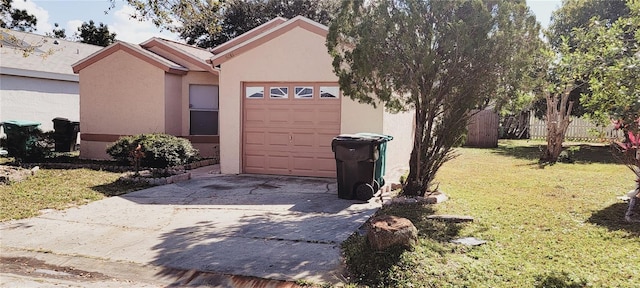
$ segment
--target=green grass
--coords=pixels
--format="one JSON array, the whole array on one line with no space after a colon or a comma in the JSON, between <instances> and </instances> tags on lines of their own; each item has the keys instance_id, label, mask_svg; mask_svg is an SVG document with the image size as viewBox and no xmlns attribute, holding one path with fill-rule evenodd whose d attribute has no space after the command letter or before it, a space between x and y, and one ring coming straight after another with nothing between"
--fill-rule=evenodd
<instances>
[{"instance_id":1,"label":"green grass","mask_svg":"<svg viewBox=\"0 0 640 288\"><path fill-rule=\"evenodd\" d=\"M41 209L64 209L72 206L81 205L110 196L118 195L149 187L145 184L124 183L117 180L121 174L109 172L84 169L41 169L34 175L23 181L9 185L0 185L0 221L26 218L38 215Z\"/></svg>"},{"instance_id":2,"label":"green grass","mask_svg":"<svg viewBox=\"0 0 640 288\"><path fill-rule=\"evenodd\" d=\"M574 164L559 163L549 166L540 166L537 161L540 142L504 141L495 149L480 149L464 148L459 150L460 156L444 165L437 177L441 190L450 197L449 201L433 206L424 205L394 206L385 208L379 212L409 218L419 228L420 242L412 251L392 250L381 252L370 252L364 237L353 235L343 246L346 260L355 282L363 285L387 287L640 287L640 224L624 222L623 217L626 205L615 198L634 188L634 175L623 165L612 163L609 148L598 146L582 146L574 152ZM425 219L428 214L459 214L475 216L475 222L468 224L451 224ZM475 237L489 241L484 246L469 247L452 244L448 241L460 237Z\"/></svg>"}]
</instances>

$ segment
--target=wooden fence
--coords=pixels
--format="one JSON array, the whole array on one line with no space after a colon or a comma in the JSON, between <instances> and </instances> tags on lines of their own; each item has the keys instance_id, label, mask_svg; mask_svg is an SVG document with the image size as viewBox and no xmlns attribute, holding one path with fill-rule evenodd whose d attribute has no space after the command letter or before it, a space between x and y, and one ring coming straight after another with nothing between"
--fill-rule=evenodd
<instances>
[{"instance_id":1,"label":"wooden fence","mask_svg":"<svg viewBox=\"0 0 640 288\"><path fill-rule=\"evenodd\" d=\"M615 138L620 138L623 136L621 131L613 129L613 124L606 127L601 127L594 124L587 119L572 117L572 121L568 127L565 139L572 141L597 141ZM529 131L531 139L537 139L546 138L547 129L545 121L536 118L532 113L530 117L530 127Z\"/></svg>"},{"instance_id":2,"label":"wooden fence","mask_svg":"<svg viewBox=\"0 0 640 288\"><path fill-rule=\"evenodd\" d=\"M465 146L480 147L486 148L498 146L499 119L498 114L491 109L487 109L479 112L472 116L469 124L467 127L468 132Z\"/></svg>"}]
</instances>

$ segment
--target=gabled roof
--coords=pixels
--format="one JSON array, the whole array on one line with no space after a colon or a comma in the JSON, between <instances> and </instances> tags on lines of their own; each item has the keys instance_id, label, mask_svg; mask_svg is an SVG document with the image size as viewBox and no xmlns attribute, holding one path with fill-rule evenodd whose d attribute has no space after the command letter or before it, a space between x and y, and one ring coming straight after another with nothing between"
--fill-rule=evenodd
<instances>
[{"instance_id":1,"label":"gabled roof","mask_svg":"<svg viewBox=\"0 0 640 288\"><path fill-rule=\"evenodd\" d=\"M248 40L266 31L270 30L279 25L287 21L287 19L282 17L277 17L265 23L230 40L216 47L211 50L212 53L217 54L221 53L228 49Z\"/></svg>"},{"instance_id":2,"label":"gabled roof","mask_svg":"<svg viewBox=\"0 0 640 288\"><path fill-rule=\"evenodd\" d=\"M156 54L146 50L137 45L130 44L122 41L117 41L117 42L99 51L72 65L73 71L75 73L79 73L79 71L118 51L123 51L141 59L152 65L157 67L168 73L182 75L186 74L189 70L181 65L164 58Z\"/></svg>"},{"instance_id":3,"label":"gabled roof","mask_svg":"<svg viewBox=\"0 0 640 288\"><path fill-rule=\"evenodd\" d=\"M216 55L209 61L214 67L238 55L250 50L283 34L297 27L299 27L324 37L328 34L328 27L302 16L298 16L287 21L274 26L272 28L264 30L258 34L256 33L245 36L245 34L252 33L252 30L242 35L237 38L215 48L213 51L220 51L220 54ZM218 47L227 46L227 43L235 44L234 46L223 49L218 49Z\"/></svg>"},{"instance_id":4,"label":"gabled roof","mask_svg":"<svg viewBox=\"0 0 640 288\"><path fill-rule=\"evenodd\" d=\"M141 47L179 64L193 71L207 71L218 75L218 71L215 71L211 65L207 64L207 60L211 58L213 54L207 50L192 46L160 38L154 37L140 44Z\"/></svg>"},{"instance_id":5,"label":"gabled roof","mask_svg":"<svg viewBox=\"0 0 640 288\"><path fill-rule=\"evenodd\" d=\"M103 48L99 46L63 40L30 33L15 31L4 29L0 29L0 74L28 77L49 79L78 82L78 76L74 74L71 66L72 64Z\"/></svg>"}]
</instances>

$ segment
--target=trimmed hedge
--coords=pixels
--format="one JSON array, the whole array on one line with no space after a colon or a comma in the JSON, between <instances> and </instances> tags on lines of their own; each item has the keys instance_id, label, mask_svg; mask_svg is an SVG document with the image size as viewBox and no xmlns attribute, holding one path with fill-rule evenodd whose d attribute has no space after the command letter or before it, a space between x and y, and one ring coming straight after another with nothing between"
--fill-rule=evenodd
<instances>
[{"instance_id":1,"label":"trimmed hedge","mask_svg":"<svg viewBox=\"0 0 640 288\"><path fill-rule=\"evenodd\" d=\"M106 152L117 161L124 163L134 163L134 154L139 144L143 155L140 161L140 165L144 167L157 168L165 168L178 165L182 165L198 159L198 150L194 148L188 140L166 134L155 133L151 134L143 134L121 137L119 140L108 146Z\"/></svg>"}]
</instances>

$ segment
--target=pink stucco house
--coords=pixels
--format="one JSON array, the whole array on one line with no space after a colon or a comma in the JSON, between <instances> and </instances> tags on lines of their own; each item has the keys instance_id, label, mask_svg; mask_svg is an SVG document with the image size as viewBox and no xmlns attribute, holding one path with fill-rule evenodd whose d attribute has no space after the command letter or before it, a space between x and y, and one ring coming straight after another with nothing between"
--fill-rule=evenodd
<instances>
[{"instance_id":1,"label":"pink stucco house","mask_svg":"<svg viewBox=\"0 0 640 288\"><path fill-rule=\"evenodd\" d=\"M328 177L335 177L336 166L331 146L331 139L339 134L365 132L389 134L396 138L387 145L387 178L394 182L407 166L412 143L413 113L389 114L381 108L358 103L342 96L325 43L328 27L300 16L292 19L277 18L209 51L162 39L153 38L138 45L118 42L97 52L73 65L73 71L80 76L81 158L106 159L105 147L123 135L160 132L188 138L204 157L220 156L221 172L225 174L247 173Z\"/></svg>"}]
</instances>

